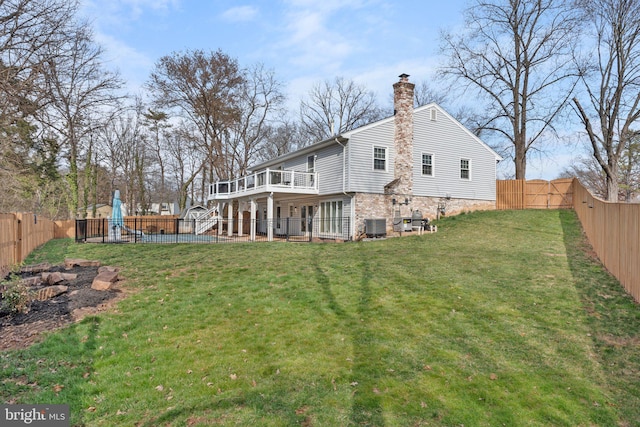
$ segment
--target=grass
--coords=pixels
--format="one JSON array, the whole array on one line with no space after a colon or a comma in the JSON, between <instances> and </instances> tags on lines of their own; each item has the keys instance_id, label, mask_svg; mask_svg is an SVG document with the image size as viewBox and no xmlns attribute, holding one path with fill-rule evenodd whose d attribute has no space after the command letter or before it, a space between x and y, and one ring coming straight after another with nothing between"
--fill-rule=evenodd
<instances>
[{"instance_id":1,"label":"grass","mask_svg":"<svg viewBox=\"0 0 640 427\"><path fill-rule=\"evenodd\" d=\"M439 221L439 233L370 242L339 244L270 243L214 245L76 245L67 240L52 241L32 256L30 262L60 262L66 257L84 257L123 267L127 288L135 291L112 313L92 317L54 334L26 350L0 353L0 400L8 403L70 403L73 425L102 426L125 425L148 426L238 425L375 426L519 426L632 426L640 419L640 357L639 353L640 309L589 254L573 211L510 211L466 214Z\"/></svg>"}]
</instances>

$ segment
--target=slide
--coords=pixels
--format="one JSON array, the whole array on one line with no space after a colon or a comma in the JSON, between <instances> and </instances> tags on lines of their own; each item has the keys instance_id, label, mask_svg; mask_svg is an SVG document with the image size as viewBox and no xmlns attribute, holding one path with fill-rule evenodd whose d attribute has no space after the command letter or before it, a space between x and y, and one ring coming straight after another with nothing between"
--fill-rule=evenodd
<instances>
[{"instance_id":1,"label":"slide","mask_svg":"<svg viewBox=\"0 0 640 427\"><path fill-rule=\"evenodd\" d=\"M123 225L122 228L129 233L140 237L144 237L145 236L143 232L142 231L138 231L131 229L128 227Z\"/></svg>"}]
</instances>

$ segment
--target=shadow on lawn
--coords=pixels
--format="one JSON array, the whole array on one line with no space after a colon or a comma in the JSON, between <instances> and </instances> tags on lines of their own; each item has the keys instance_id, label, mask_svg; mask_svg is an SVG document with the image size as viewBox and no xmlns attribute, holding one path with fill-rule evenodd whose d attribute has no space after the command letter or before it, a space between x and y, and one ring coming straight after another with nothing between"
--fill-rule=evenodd
<instances>
[{"instance_id":1,"label":"shadow on lawn","mask_svg":"<svg viewBox=\"0 0 640 427\"><path fill-rule=\"evenodd\" d=\"M575 211L559 211L570 269L574 278L577 290L587 316L590 333L594 345L595 355L604 373L602 386L611 394L615 402L614 406L619 417L618 425L635 425L640 418L640 353L638 349L640 345L640 307L624 289L622 285L601 265L582 230Z\"/></svg>"},{"instance_id":2,"label":"shadow on lawn","mask_svg":"<svg viewBox=\"0 0 640 427\"><path fill-rule=\"evenodd\" d=\"M58 332L49 336L44 341L34 344L29 350L20 350L14 354L21 360L15 364L16 369L20 364L29 365L33 372L27 375L33 375L33 384L41 383L42 388L35 403L48 404L67 404L70 408L71 425L76 426L85 425L84 415L88 408L82 406L84 398L89 394L87 390L87 381L91 381L91 376L95 371L93 363L95 352L98 346L97 339L101 326L99 317L88 316L79 323L73 324ZM31 396L22 396L22 392L18 392L12 397L17 399L18 403L34 403ZM0 382L4 380L0 377Z\"/></svg>"},{"instance_id":3,"label":"shadow on lawn","mask_svg":"<svg viewBox=\"0 0 640 427\"><path fill-rule=\"evenodd\" d=\"M375 392L378 382L382 377L384 370L382 363L382 351L377 344L378 340L369 320L372 316L371 303L371 289L370 284L372 276L369 261L362 258L361 263L362 275L359 287L357 311L354 316L339 305L331 289L331 281L316 261L314 261L317 282L322 288L328 306L344 324L344 330L351 334L353 345L353 359L354 363L352 372L351 383L354 387L350 420L357 425L364 425L385 426L381 400Z\"/></svg>"}]
</instances>

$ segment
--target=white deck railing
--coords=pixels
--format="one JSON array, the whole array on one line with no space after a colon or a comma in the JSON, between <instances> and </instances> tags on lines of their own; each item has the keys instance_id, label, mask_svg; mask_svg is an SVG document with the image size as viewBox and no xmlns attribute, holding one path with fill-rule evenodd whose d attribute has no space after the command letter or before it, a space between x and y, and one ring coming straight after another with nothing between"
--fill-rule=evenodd
<instances>
[{"instance_id":1,"label":"white deck railing","mask_svg":"<svg viewBox=\"0 0 640 427\"><path fill-rule=\"evenodd\" d=\"M267 192L274 192L304 194L318 194L318 174L310 172L303 172L288 170L273 170L267 169L262 171L233 180L221 181L209 185L209 200L224 200L236 197L252 195Z\"/></svg>"}]
</instances>

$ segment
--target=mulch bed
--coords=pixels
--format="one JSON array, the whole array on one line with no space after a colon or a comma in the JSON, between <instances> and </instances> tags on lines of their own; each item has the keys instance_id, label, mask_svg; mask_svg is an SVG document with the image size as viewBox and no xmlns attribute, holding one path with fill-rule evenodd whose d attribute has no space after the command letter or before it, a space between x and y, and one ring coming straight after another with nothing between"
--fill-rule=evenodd
<instances>
[{"instance_id":1,"label":"mulch bed","mask_svg":"<svg viewBox=\"0 0 640 427\"><path fill-rule=\"evenodd\" d=\"M116 287L106 290L96 290L91 288L94 279L98 273L98 267L94 266L86 267L77 266L67 269L63 266L53 266L47 271L76 274L77 278L59 283L68 287L67 291L55 297L43 301L33 300L27 313L13 313L0 311L0 351L27 347L42 337L42 333L60 328L80 320L87 315L94 314L105 310L125 294ZM30 273L24 272L19 274L23 278L39 275L42 273Z\"/></svg>"}]
</instances>

